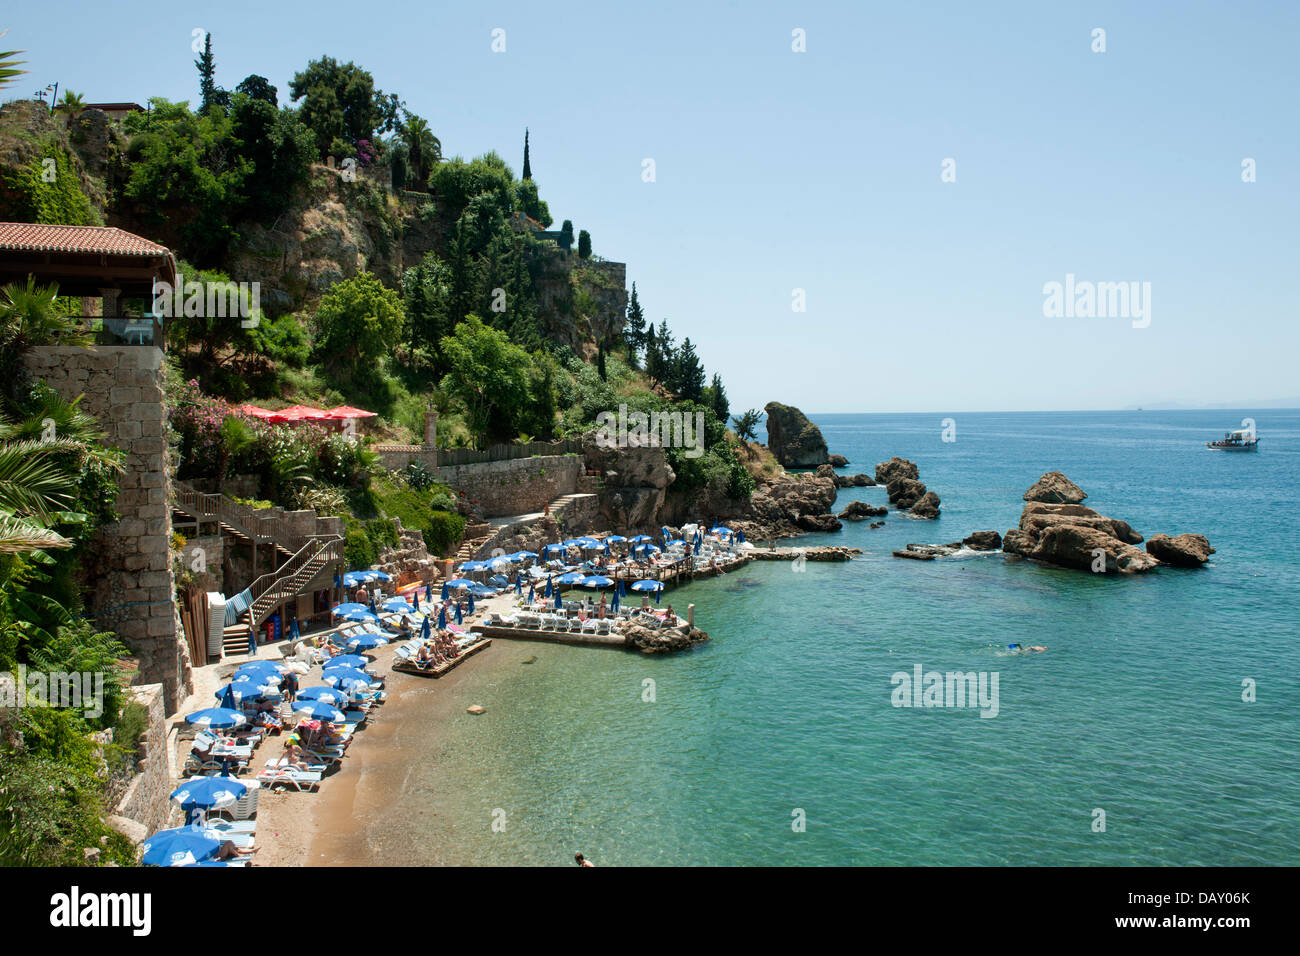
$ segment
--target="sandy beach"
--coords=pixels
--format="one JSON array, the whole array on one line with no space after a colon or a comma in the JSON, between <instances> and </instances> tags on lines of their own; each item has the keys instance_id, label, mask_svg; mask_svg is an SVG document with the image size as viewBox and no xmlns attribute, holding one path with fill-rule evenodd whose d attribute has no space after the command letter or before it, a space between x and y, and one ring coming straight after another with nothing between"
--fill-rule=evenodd
<instances>
[{"instance_id":1,"label":"sandy beach","mask_svg":"<svg viewBox=\"0 0 1300 956\"><path fill-rule=\"evenodd\" d=\"M404 790L412 748L403 744L413 735L425 737L450 733L457 718L477 719L464 711L473 702L492 710L494 700L469 700L462 690L467 683L481 684L484 676L509 665L516 665L531 654L528 644L494 640L492 646L471 657L439 679L391 671L395 647L391 645L374 650L373 671L386 676L387 700L371 711L338 769L325 777L316 793L262 790L259 801L256 866L338 866L383 864L386 842L404 839L383 826L384 809ZM475 620L485 612L506 610L515 603L512 594L477 602ZM272 738L257 754L253 765L259 769L281 748L280 738ZM320 669L316 666L302 682L304 687L319 683Z\"/></svg>"}]
</instances>

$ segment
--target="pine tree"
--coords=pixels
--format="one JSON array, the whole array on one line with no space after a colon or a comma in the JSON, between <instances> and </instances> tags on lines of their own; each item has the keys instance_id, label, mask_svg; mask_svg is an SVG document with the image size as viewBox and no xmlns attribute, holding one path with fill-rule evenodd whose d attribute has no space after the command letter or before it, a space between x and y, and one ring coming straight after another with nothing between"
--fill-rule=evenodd
<instances>
[{"instance_id":1,"label":"pine tree","mask_svg":"<svg viewBox=\"0 0 1300 956\"><path fill-rule=\"evenodd\" d=\"M715 372L713 376L709 392L710 404L718 421L725 425L729 418L729 403L723 383L719 374Z\"/></svg>"},{"instance_id":2,"label":"pine tree","mask_svg":"<svg viewBox=\"0 0 1300 956\"><path fill-rule=\"evenodd\" d=\"M602 382L607 380L606 358L605 347L602 342L598 347L597 364L597 370Z\"/></svg>"},{"instance_id":3,"label":"pine tree","mask_svg":"<svg viewBox=\"0 0 1300 956\"><path fill-rule=\"evenodd\" d=\"M216 101L215 72L215 59L212 52L211 33L206 33L203 52L195 63L200 76L200 91L201 95L200 112L204 112Z\"/></svg>"},{"instance_id":4,"label":"pine tree","mask_svg":"<svg viewBox=\"0 0 1300 956\"><path fill-rule=\"evenodd\" d=\"M526 127L524 157L523 161L522 180L531 180L532 176L531 171L529 152L529 137L528 130Z\"/></svg>"},{"instance_id":5,"label":"pine tree","mask_svg":"<svg viewBox=\"0 0 1300 956\"><path fill-rule=\"evenodd\" d=\"M676 390L683 399L698 402L702 399L705 385L705 371L699 360L695 347L687 336L676 354Z\"/></svg>"},{"instance_id":6,"label":"pine tree","mask_svg":"<svg viewBox=\"0 0 1300 956\"><path fill-rule=\"evenodd\" d=\"M658 381L662 368L660 352L656 335L655 327L652 323L647 326L645 337L645 371L652 381Z\"/></svg>"},{"instance_id":7,"label":"pine tree","mask_svg":"<svg viewBox=\"0 0 1300 956\"><path fill-rule=\"evenodd\" d=\"M638 367L638 353L646 345L646 324L643 310L639 301L637 290L634 281L632 288L626 315L624 330L624 339L627 347L628 359L633 368Z\"/></svg>"}]
</instances>

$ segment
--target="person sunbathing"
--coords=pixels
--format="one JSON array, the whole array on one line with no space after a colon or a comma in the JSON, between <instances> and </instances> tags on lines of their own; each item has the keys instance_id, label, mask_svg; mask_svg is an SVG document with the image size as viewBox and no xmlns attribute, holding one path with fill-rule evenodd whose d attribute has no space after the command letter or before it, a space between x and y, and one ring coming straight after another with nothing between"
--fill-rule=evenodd
<instances>
[{"instance_id":1,"label":"person sunbathing","mask_svg":"<svg viewBox=\"0 0 1300 956\"><path fill-rule=\"evenodd\" d=\"M256 851L257 847L255 846L244 848L237 847L231 840L225 840L215 853L212 859L220 861L244 858L253 855Z\"/></svg>"}]
</instances>

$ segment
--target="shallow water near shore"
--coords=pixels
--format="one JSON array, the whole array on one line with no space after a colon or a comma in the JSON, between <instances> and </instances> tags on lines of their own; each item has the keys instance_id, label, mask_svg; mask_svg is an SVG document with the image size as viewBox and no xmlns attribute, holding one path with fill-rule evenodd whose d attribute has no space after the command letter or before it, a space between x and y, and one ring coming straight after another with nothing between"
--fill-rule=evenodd
<instances>
[{"instance_id":1,"label":"shallow water near shore","mask_svg":"<svg viewBox=\"0 0 1300 956\"><path fill-rule=\"evenodd\" d=\"M309 862L571 864L575 850L603 864L1294 864L1300 861L1300 770L1296 740L1300 677L1295 492L1300 474L1300 411L957 414L955 443L942 442L940 415L815 416L833 452L849 456L851 474L896 454L913 459L944 504L935 523L890 516L881 530L846 522L845 531L786 543L844 543L867 552L849 564L756 562L737 572L668 592L676 610L691 602L712 643L687 654L653 659L619 651L500 641L441 682L394 675L390 685L405 698L357 748L356 793L320 795L334 809ZM889 556L907 542L944 543L987 528L1003 532L1017 524L1023 491L1043 472L1058 467L1090 493L1086 503L1145 533L1204 532L1218 551L1208 568L1124 578L1050 569L996 554L914 562ZM998 716L982 720L978 709L900 708L891 704L891 674L924 669L998 673ZM1223 454L1203 447L1248 414L1259 422L1260 454ZM836 510L854 498L884 504L883 487L842 490ZM1008 654L1014 642L1048 646L1044 654ZM1241 701L1245 679L1257 681L1257 702ZM1092 829L1097 809L1106 811L1105 833ZM796 811L806 814L806 833L791 829ZM654 679L654 702L644 701L645 679ZM473 702L488 708L480 718L463 712Z\"/></svg>"}]
</instances>

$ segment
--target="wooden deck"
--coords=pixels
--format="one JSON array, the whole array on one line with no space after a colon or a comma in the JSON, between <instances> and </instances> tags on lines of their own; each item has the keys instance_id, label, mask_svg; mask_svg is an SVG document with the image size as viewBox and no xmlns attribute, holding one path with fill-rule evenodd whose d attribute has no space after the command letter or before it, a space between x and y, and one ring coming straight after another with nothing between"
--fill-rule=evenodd
<instances>
[{"instance_id":1,"label":"wooden deck","mask_svg":"<svg viewBox=\"0 0 1300 956\"><path fill-rule=\"evenodd\" d=\"M461 651L456 658L438 665L432 668L422 669L411 663L395 662L391 665L391 671L409 674L416 676L437 678L444 675L470 657L491 645L492 640L486 637Z\"/></svg>"},{"instance_id":2,"label":"wooden deck","mask_svg":"<svg viewBox=\"0 0 1300 956\"><path fill-rule=\"evenodd\" d=\"M567 644L577 646L598 646L620 648L626 648L627 644L623 635L616 633L602 635L598 634L549 630L515 627L506 627L477 624L471 627L472 631L497 639L520 640Z\"/></svg>"}]
</instances>

